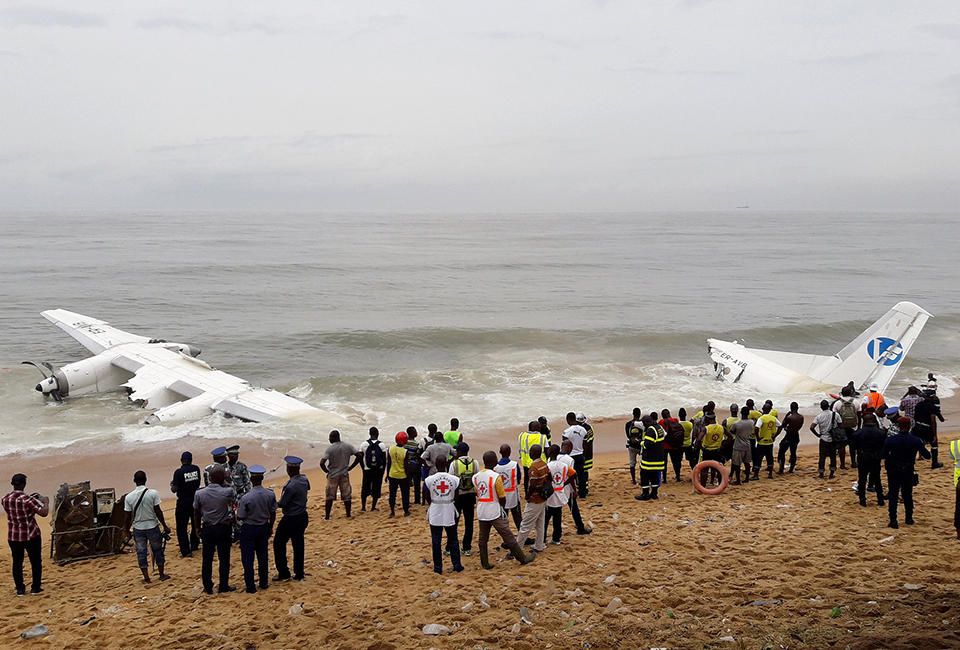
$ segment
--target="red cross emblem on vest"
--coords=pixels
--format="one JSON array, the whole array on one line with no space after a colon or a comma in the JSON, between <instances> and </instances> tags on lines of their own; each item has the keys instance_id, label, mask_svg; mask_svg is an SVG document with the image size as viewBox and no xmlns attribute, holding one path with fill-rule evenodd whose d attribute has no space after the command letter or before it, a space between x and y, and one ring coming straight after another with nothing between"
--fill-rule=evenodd
<instances>
[{"instance_id":1,"label":"red cross emblem on vest","mask_svg":"<svg viewBox=\"0 0 960 650\"><path fill-rule=\"evenodd\" d=\"M436 489L439 494L443 496L447 493L450 487L445 480L443 480L435 485Z\"/></svg>"},{"instance_id":2,"label":"red cross emblem on vest","mask_svg":"<svg viewBox=\"0 0 960 650\"><path fill-rule=\"evenodd\" d=\"M477 491L480 496L485 496L487 491L487 485L484 481L484 483L480 483L477 487Z\"/></svg>"}]
</instances>

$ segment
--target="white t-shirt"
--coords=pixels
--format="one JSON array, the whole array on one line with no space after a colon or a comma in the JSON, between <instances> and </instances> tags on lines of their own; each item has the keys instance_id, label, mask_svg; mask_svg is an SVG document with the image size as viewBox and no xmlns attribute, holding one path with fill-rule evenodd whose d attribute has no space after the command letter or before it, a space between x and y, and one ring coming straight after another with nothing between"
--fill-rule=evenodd
<instances>
[{"instance_id":1,"label":"white t-shirt","mask_svg":"<svg viewBox=\"0 0 960 650\"><path fill-rule=\"evenodd\" d=\"M554 493L546 500L546 505L550 507L561 507L567 504L568 500L568 495L566 489L558 490L556 489L563 485L569 475L569 471L570 467L563 461L559 459L547 463L550 472L552 484L554 488Z\"/></svg>"},{"instance_id":2,"label":"white t-shirt","mask_svg":"<svg viewBox=\"0 0 960 650\"><path fill-rule=\"evenodd\" d=\"M459 478L445 472L438 472L428 477L425 481L425 485L430 495L431 503L427 511L427 520L430 525L443 526L453 526L456 522L456 509L454 503L456 490L460 483Z\"/></svg>"},{"instance_id":3,"label":"white t-shirt","mask_svg":"<svg viewBox=\"0 0 960 650\"><path fill-rule=\"evenodd\" d=\"M502 510L495 486L497 480L503 481L496 471L485 469L474 475L472 480L477 494L477 502L476 509L477 519L481 521L491 521L502 517ZM485 501L482 499L492 499L492 500Z\"/></svg>"},{"instance_id":4,"label":"white t-shirt","mask_svg":"<svg viewBox=\"0 0 960 650\"><path fill-rule=\"evenodd\" d=\"M583 441L587 434L586 430L581 426L575 424L563 431L562 438L565 440L570 440L573 446L573 448L570 454L572 456L583 455Z\"/></svg>"},{"instance_id":5,"label":"white t-shirt","mask_svg":"<svg viewBox=\"0 0 960 650\"><path fill-rule=\"evenodd\" d=\"M125 496L124 507L125 512L132 512L138 501L140 501L137 511L132 514L132 528L139 530L149 530L159 526L159 521L155 512L154 507L160 505L161 499L158 492L145 486L139 486ZM140 500L140 494L146 491L141 502Z\"/></svg>"},{"instance_id":6,"label":"white t-shirt","mask_svg":"<svg viewBox=\"0 0 960 650\"><path fill-rule=\"evenodd\" d=\"M838 426L840 422L839 416L833 410L821 410L814 420L816 427L820 434L820 439L825 442L833 442L831 432L834 426Z\"/></svg>"},{"instance_id":7,"label":"white t-shirt","mask_svg":"<svg viewBox=\"0 0 960 650\"><path fill-rule=\"evenodd\" d=\"M495 471L502 476L506 502L504 506L508 509L516 507L519 503L519 492L518 488L519 482L519 464L515 461L511 460L508 464L496 464Z\"/></svg>"}]
</instances>

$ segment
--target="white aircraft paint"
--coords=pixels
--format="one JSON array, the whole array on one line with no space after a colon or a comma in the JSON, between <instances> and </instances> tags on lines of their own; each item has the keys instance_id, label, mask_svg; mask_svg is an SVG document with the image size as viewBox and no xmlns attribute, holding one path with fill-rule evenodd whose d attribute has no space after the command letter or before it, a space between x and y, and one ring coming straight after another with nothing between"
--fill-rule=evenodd
<instances>
[{"instance_id":1,"label":"white aircraft paint","mask_svg":"<svg viewBox=\"0 0 960 650\"><path fill-rule=\"evenodd\" d=\"M813 392L823 387L839 387L852 381L859 390L875 382L882 393L887 388L931 314L912 302L900 302L835 355L825 356L749 348L737 342L708 339L708 352L713 362L717 378L724 381L745 383L761 391L773 393Z\"/></svg>"},{"instance_id":2,"label":"white aircraft paint","mask_svg":"<svg viewBox=\"0 0 960 650\"><path fill-rule=\"evenodd\" d=\"M79 342L96 356L55 369L48 365L50 372L35 388L42 393L60 399L64 397L123 388L127 390L130 400L152 410L142 423L155 424L196 419L218 412L244 420L259 422L300 417L321 411L286 394L272 390L252 387L246 380L215 369L197 357L201 350L189 345L148 338L119 330L102 321L65 310L58 309L41 312L43 316Z\"/></svg>"}]
</instances>

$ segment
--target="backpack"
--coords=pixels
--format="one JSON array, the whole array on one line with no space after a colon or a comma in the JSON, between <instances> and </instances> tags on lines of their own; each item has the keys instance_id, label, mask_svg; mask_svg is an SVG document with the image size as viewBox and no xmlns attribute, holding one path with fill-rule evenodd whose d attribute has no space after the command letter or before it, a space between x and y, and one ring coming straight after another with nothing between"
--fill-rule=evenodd
<instances>
[{"instance_id":1,"label":"backpack","mask_svg":"<svg viewBox=\"0 0 960 650\"><path fill-rule=\"evenodd\" d=\"M666 428L665 443L673 448L678 449L683 446L684 436L684 427L676 420L673 419L669 420L665 420Z\"/></svg>"},{"instance_id":2,"label":"backpack","mask_svg":"<svg viewBox=\"0 0 960 650\"><path fill-rule=\"evenodd\" d=\"M840 417L840 426L849 429L855 429L858 425L858 419L856 409L851 401L843 401L838 410Z\"/></svg>"},{"instance_id":3,"label":"backpack","mask_svg":"<svg viewBox=\"0 0 960 650\"><path fill-rule=\"evenodd\" d=\"M385 467L386 461L386 455L379 440L369 439L368 446L365 451L364 466L368 469L375 469Z\"/></svg>"},{"instance_id":4,"label":"backpack","mask_svg":"<svg viewBox=\"0 0 960 650\"><path fill-rule=\"evenodd\" d=\"M638 451L642 449L643 429L642 424L636 421L630 427L628 441L628 447Z\"/></svg>"},{"instance_id":5,"label":"backpack","mask_svg":"<svg viewBox=\"0 0 960 650\"><path fill-rule=\"evenodd\" d=\"M418 445L414 444L413 446L405 446L406 451L405 460L405 468L408 476L413 476L419 479L421 464L421 451Z\"/></svg>"},{"instance_id":6,"label":"backpack","mask_svg":"<svg viewBox=\"0 0 960 650\"><path fill-rule=\"evenodd\" d=\"M467 456L456 459L456 474L460 481L460 485L458 489L458 494L475 494L475 487L473 483L473 477L477 472L477 463Z\"/></svg>"}]
</instances>

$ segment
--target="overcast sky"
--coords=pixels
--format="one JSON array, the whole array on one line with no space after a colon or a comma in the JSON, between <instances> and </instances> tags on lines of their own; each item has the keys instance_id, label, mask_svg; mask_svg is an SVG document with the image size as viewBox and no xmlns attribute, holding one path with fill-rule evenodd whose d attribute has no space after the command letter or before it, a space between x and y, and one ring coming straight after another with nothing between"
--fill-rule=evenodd
<instances>
[{"instance_id":1,"label":"overcast sky","mask_svg":"<svg viewBox=\"0 0 960 650\"><path fill-rule=\"evenodd\" d=\"M768 209L898 209L955 210L960 204L960 6L957 0L792 2L749 0L473 2L243 2L219 0L141 3L75 0L42 4L0 2L0 209L310 209L498 211L724 209L744 204Z\"/></svg>"}]
</instances>

